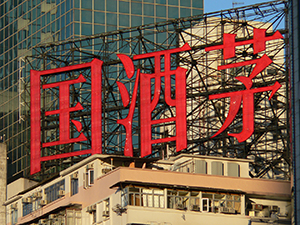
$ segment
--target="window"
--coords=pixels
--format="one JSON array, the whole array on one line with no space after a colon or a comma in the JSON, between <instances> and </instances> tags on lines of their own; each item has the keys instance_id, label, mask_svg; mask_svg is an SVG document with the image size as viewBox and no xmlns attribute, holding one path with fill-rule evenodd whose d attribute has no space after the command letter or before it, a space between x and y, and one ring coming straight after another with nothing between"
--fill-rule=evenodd
<instances>
[{"instance_id":1,"label":"window","mask_svg":"<svg viewBox=\"0 0 300 225\"><path fill-rule=\"evenodd\" d=\"M94 185L94 171L93 164L89 165L88 165L86 169L86 172L84 174L84 187L86 188L92 186L93 183Z\"/></svg>"},{"instance_id":2,"label":"window","mask_svg":"<svg viewBox=\"0 0 300 225\"><path fill-rule=\"evenodd\" d=\"M11 214L12 218L11 216L12 225L15 225L18 221L18 209L16 208L15 210L14 208L11 212Z\"/></svg>"},{"instance_id":3,"label":"window","mask_svg":"<svg viewBox=\"0 0 300 225\"><path fill-rule=\"evenodd\" d=\"M103 211L102 216L105 217L109 217L110 213L109 214L110 203L109 199L107 199L103 201Z\"/></svg>"},{"instance_id":4,"label":"window","mask_svg":"<svg viewBox=\"0 0 300 225\"><path fill-rule=\"evenodd\" d=\"M32 211L32 203L30 202L23 202L23 216L25 216L31 213Z\"/></svg>"},{"instance_id":5,"label":"window","mask_svg":"<svg viewBox=\"0 0 300 225\"><path fill-rule=\"evenodd\" d=\"M67 209L66 212L67 223L65 224L69 224L76 225L81 224L81 210L73 209Z\"/></svg>"},{"instance_id":6,"label":"window","mask_svg":"<svg viewBox=\"0 0 300 225\"><path fill-rule=\"evenodd\" d=\"M214 175L224 175L223 164L222 162L212 162L211 165L211 174Z\"/></svg>"},{"instance_id":7,"label":"window","mask_svg":"<svg viewBox=\"0 0 300 225\"><path fill-rule=\"evenodd\" d=\"M96 223L97 219L96 221L97 218L96 215L96 211L92 211L91 213L92 219L92 223Z\"/></svg>"},{"instance_id":8,"label":"window","mask_svg":"<svg viewBox=\"0 0 300 225\"><path fill-rule=\"evenodd\" d=\"M204 192L193 190L182 190L166 189L167 197L166 207L170 209L180 210L199 211L205 212L241 214L241 194L220 193L208 192ZM161 189L155 188L148 188L142 187L132 186L121 189L121 194L122 208L128 205L137 206L160 208L165 208L165 191Z\"/></svg>"},{"instance_id":9,"label":"window","mask_svg":"<svg viewBox=\"0 0 300 225\"><path fill-rule=\"evenodd\" d=\"M167 195L168 203L168 208L178 209L183 210L187 210L189 206L189 193L190 192L186 191L168 190L168 197Z\"/></svg>"},{"instance_id":10,"label":"window","mask_svg":"<svg viewBox=\"0 0 300 225\"><path fill-rule=\"evenodd\" d=\"M88 176L88 186L92 186L90 185L94 184L94 170L93 169L89 169L87 172Z\"/></svg>"},{"instance_id":11,"label":"window","mask_svg":"<svg viewBox=\"0 0 300 225\"><path fill-rule=\"evenodd\" d=\"M149 4L144 4L144 15L149 16L154 16L154 6Z\"/></svg>"},{"instance_id":12,"label":"window","mask_svg":"<svg viewBox=\"0 0 300 225\"><path fill-rule=\"evenodd\" d=\"M211 207L210 206L210 199L208 198L202 198L202 202L201 209L202 212L209 212Z\"/></svg>"},{"instance_id":13,"label":"window","mask_svg":"<svg viewBox=\"0 0 300 225\"><path fill-rule=\"evenodd\" d=\"M239 214L241 213L241 196L237 194L213 193L204 192L203 194L202 192L202 209L203 211L212 212ZM207 201L203 199L208 199Z\"/></svg>"},{"instance_id":14,"label":"window","mask_svg":"<svg viewBox=\"0 0 300 225\"><path fill-rule=\"evenodd\" d=\"M207 172L207 165L206 161L202 160L195 160L195 173L204 174L208 173Z\"/></svg>"},{"instance_id":15,"label":"window","mask_svg":"<svg viewBox=\"0 0 300 225\"><path fill-rule=\"evenodd\" d=\"M140 206L151 207L160 208L164 208L164 191L160 189L151 189L139 187L129 187L128 190L128 195L127 199L129 200L129 205Z\"/></svg>"},{"instance_id":16,"label":"window","mask_svg":"<svg viewBox=\"0 0 300 225\"><path fill-rule=\"evenodd\" d=\"M87 207L87 212L89 212L90 216L90 220L93 224L97 222L97 205L95 204L93 205L91 205Z\"/></svg>"},{"instance_id":17,"label":"window","mask_svg":"<svg viewBox=\"0 0 300 225\"><path fill-rule=\"evenodd\" d=\"M78 183L79 185L78 180L78 173L76 173L72 175L71 178L71 195L74 195L78 193Z\"/></svg>"},{"instance_id":18,"label":"window","mask_svg":"<svg viewBox=\"0 0 300 225\"><path fill-rule=\"evenodd\" d=\"M59 191L61 191L65 190L65 180L62 180L58 182L45 189L46 199L48 203L49 203L58 199L62 196Z\"/></svg>"},{"instance_id":19,"label":"window","mask_svg":"<svg viewBox=\"0 0 300 225\"><path fill-rule=\"evenodd\" d=\"M122 207L126 207L128 204L128 188L123 188L121 191L121 205Z\"/></svg>"},{"instance_id":20,"label":"window","mask_svg":"<svg viewBox=\"0 0 300 225\"><path fill-rule=\"evenodd\" d=\"M239 164L235 163L229 163L227 164L228 172L228 176L239 177L240 177L240 169Z\"/></svg>"}]
</instances>

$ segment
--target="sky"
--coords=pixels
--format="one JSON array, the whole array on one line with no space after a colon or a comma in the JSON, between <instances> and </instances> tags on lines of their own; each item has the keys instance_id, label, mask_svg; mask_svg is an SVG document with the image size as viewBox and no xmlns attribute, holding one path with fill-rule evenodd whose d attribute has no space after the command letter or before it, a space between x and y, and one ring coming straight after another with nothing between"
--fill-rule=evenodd
<instances>
[{"instance_id":1,"label":"sky","mask_svg":"<svg viewBox=\"0 0 300 225\"><path fill-rule=\"evenodd\" d=\"M266 2L272 1L270 0L204 0L204 12L206 13L218 11L232 8L232 3L235 2L242 3L244 4L239 4L234 7L236 8L244 6L256 4Z\"/></svg>"}]
</instances>

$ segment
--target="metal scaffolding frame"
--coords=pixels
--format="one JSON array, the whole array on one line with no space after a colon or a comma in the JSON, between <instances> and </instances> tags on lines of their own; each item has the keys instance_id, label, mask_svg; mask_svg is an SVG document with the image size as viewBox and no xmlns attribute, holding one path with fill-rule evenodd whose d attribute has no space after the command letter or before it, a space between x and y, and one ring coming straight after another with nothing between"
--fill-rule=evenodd
<instances>
[{"instance_id":1,"label":"metal scaffolding frame","mask_svg":"<svg viewBox=\"0 0 300 225\"><path fill-rule=\"evenodd\" d=\"M149 157L164 158L182 153L249 159L253 160L250 170L250 177L290 180L290 112L289 81L287 59L288 54L287 1L280 0L190 17L136 27L75 39L38 45L33 50L33 54L25 58L25 75L22 96L28 110L26 114L22 116L25 120L29 119L30 96L29 69L42 70L90 62L94 57L103 61L102 81L103 153L123 155L125 139L125 128L116 121L127 116L128 107L124 109L116 81L122 81L132 94L135 78L128 79L121 62L115 54L122 53L132 57L139 54L175 48L187 43L191 46L191 50L175 54L171 59L172 68L179 66L187 69L187 124L188 148L180 152L176 152L176 146L175 142L157 144L153 145L153 152ZM219 71L216 66L262 57L261 53L253 55L252 45L243 46L236 49L236 57L228 60L223 60L222 51L206 52L205 47L222 44L223 33L237 34L237 40L247 40L253 38L253 28L261 28L266 29L267 36L272 34L279 29L285 40L269 41L265 52L274 62L253 80L253 88L259 87L272 86L277 80L282 86L269 102L270 92L256 93L254 102L255 112L255 130L252 136L247 141L240 143L233 137L228 136L228 132L238 133L243 129L242 107L239 111L235 119L226 131L213 138L210 137L220 129L228 113L230 98L215 100L209 100L209 95L242 90L246 88L233 77L240 75L248 76L254 67L252 65ZM56 81L76 78L81 72L88 80L85 85L73 85L70 98L73 107L78 101L85 107L84 111L71 113L71 117L82 122L84 132L89 138L91 122L89 118L90 112L88 108L91 103L89 69L75 72L55 75L42 78L42 84L52 83ZM53 141L58 140L58 116L46 117L44 112L58 108L58 88L42 92L42 140ZM62 170L88 156L77 156L69 158L54 160L42 163L42 172L30 178L42 179ZM63 153L91 148L91 141L90 137L86 142L43 148L42 156ZM134 156L139 157L140 141L140 134L139 101L136 108L133 120ZM174 123L156 124L152 129L153 138L162 138L169 137L176 132ZM175 113L174 109L165 103L163 93L160 100L152 115L154 119L167 117ZM134 61L135 67L146 73L154 72L154 64L152 59ZM172 82L172 94L175 94L175 86ZM72 135L78 135L74 126Z\"/></svg>"}]
</instances>

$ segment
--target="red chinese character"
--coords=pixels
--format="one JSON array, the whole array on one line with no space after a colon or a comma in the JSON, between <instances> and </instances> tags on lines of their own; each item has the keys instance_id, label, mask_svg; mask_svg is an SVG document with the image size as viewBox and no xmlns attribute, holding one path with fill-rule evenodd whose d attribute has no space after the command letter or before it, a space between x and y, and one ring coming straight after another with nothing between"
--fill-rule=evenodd
<instances>
[{"instance_id":1,"label":"red chinese character","mask_svg":"<svg viewBox=\"0 0 300 225\"><path fill-rule=\"evenodd\" d=\"M43 85L43 89L59 87L59 104L60 108L58 110L48 111L44 114L47 116L50 115L59 114L59 141L43 143L42 146L45 147L71 143L83 141L87 140L86 136L82 133L76 138L70 138L70 112L76 111L83 110L82 105L78 102L75 107L70 107L70 85L72 84L86 82L86 79L81 75L76 79ZM75 126L78 132L81 132L82 126L80 122L75 120L71 120Z\"/></svg>"},{"instance_id":2,"label":"red chinese character","mask_svg":"<svg viewBox=\"0 0 300 225\"><path fill-rule=\"evenodd\" d=\"M137 55L132 58L135 60L144 59L154 57L154 73L150 74L141 73L138 68L128 116L124 119L121 119L116 122L125 126L126 132L126 140L124 150L124 156L133 156L132 141L132 121L137 97L138 85L140 85L140 108L141 140L141 158L152 153L152 144L167 142L172 141L176 141L176 151L184 150L187 146L186 110L186 69L178 67L174 70L171 70L171 54L189 50L191 49L187 43L183 47L173 49ZM161 78L163 77L165 81L165 102L170 106L176 108L176 116L168 118L155 120L152 119L151 114L157 105L160 98L161 90ZM152 133L151 131L152 125L157 124L166 123L169 122L175 122L176 128L176 135L172 137L168 137L160 139L152 139ZM118 56L121 60L125 68L128 78L132 78L134 74L134 66L132 60L126 55L119 54ZM117 82L121 95L124 107L128 106L130 100L128 92L124 84ZM176 88L175 93L175 99L171 99L171 75L175 75L175 84ZM154 96L151 96L151 79L154 79L155 85ZM164 71L161 70L161 58L164 57Z\"/></svg>"},{"instance_id":3,"label":"red chinese character","mask_svg":"<svg viewBox=\"0 0 300 225\"><path fill-rule=\"evenodd\" d=\"M101 92L102 88L101 85L102 81L101 70L103 62L95 58L92 62L83 64L48 70L40 71L31 70L30 74L31 88L31 167L31 175L41 170L40 161L47 161L62 158L80 155L102 153L102 132L101 125L102 127ZM41 77L43 76L67 72L84 69L88 69L89 67L91 71L91 128L92 148L88 150L79 151L41 157L41 93L40 95ZM77 79L46 84L41 87L44 89L59 87L59 109L45 112L45 116L53 115L55 114L59 115L59 141L42 143L42 147L47 147L84 141L88 139L86 137L82 132L78 137L70 138L70 121L74 124L78 132L82 131L82 126L81 122L74 120L70 120L70 112L79 111L83 109L82 105L78 102L75 107L70 107L70 85L78 83L82 83L87 80L81 74Z\"/></svg>"},{"instance_id":4,"label":"red chinese character","mask_svg":"<svg viewBox=\"0 0 300 225\"><path fill-rule=\"evenodd\" d=\"M273 86L251 89L253 84L252 79L260 73L272 63L272 61L268 56L264 54L261 58L242 62L229 64L218 67L218 70L221 70L254 64L256 65L251 73L248 77L240 76L235 78L244 84L247 89L243 91L231 92L227 93L210 95L209 100L230 97L230 106L227 118L225 120L221 128L211 138L215 137L225 130L231 123L237 114L243 100L243 130L239 133L230 133L227 135L231 136L236 137L239 142L242 142L246 140L253 134L254 128L254 93L262 92L267 91L272 91L269 101L281 86L277 81ZM266 29L254 29L254 34L253 39L244 41L235 42L235 34L223 34L223 45L214 46L205 48L206 51L210 51L219 49L223 49L223 55L224 59L235 57L235 47L238 46L250 44L253 44L254 54L256 54L264 50L265 50L266 46L265 42L270 40L281 39L283 38L281 34L277 31L271 36L266 37Z\"/></svg>"}]
</instances>

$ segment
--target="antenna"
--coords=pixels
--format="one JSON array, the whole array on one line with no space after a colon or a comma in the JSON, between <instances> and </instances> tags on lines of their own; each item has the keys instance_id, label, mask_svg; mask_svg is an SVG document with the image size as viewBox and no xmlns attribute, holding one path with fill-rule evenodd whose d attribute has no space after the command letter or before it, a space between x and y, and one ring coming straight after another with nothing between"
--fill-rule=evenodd
<instances>
[{"instance_id":1,"label":"antenna","mask_svg":"<svg viewBox=\"0 0 300 225\"><path fill-rule=\"evenodd\" d=\"M243 2L234 2L233 0L232 4L232 8L235 8L236 5L240 5L245 3Z\"/></svg>"}]
</instances>

